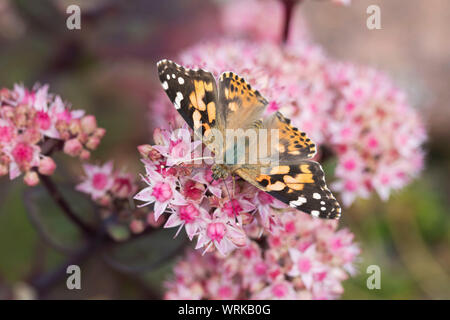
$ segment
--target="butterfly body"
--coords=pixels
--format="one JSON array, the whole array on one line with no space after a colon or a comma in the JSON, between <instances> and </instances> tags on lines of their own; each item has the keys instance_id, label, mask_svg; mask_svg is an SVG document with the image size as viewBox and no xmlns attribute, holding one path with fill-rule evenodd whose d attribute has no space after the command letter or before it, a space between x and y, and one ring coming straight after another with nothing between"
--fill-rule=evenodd
<instances>
[{"instance_id":1,"label":"butterfly body","mask_svg":"<svg viewBox=\"0 0 450 320\"><path fill-rule=\"evenodd\" d=\"M229 176L230 170L227 166L219 164L216 164L211 167L212 174L212 178L215 180L225 179Z\"/></svg>"},{"instance_id":2,"label":"butterfly body","mask_svg":"<svg viewBox=\"0 0 450 320\"><path fill-rule=\"evenodd\" d=\"M208 71L187 69L169 60L161 60L157 65L160 80L163 88L177 110L195 133L216 156L216 164L212 165L213 179L223 179L232 174L237 174L246 181L292 207L320 218L336 219L340 217L341 209L325 182L324 173L319 163L309 160L316 154L316 146L307 135L291 125L290 121L277 111L264 119L263 114L266 109L268 102L263 96L242 78L232 72L224 72L220 77L217 85L214 76ZM260 152L269 148L271 152Z\"/></svg>"}]
</instances>

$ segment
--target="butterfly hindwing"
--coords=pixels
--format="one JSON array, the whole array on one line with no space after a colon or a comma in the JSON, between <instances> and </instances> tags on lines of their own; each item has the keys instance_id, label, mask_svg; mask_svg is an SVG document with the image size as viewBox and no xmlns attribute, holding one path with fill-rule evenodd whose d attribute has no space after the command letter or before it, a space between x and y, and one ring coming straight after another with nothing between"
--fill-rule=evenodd
<instances>
[{"instance_id":1,"label":"butterfly hindwing","mask_svg":"<svg viewBox=\"0 0 450 320\"><path fill-rule=\"evenodd\" d=\"M235 170L243 178L257 187L273 196L284 203L290 206L319 218L336 219L340 218L341 210L339 204L326 185L323 169L318 162L303 160L294 165L282 165L282 164L256 170L249 167Z\"/></svg>"},{"instance_id":2,"label":"butterfly hindwing","mask_svg":"<svg viewBox=\"0 0 450 320\"><path fill-rule=\"evenodd\" d=\"M221 121L217 117L218 99L216 83L213 75L209 72L202 70L193 70L187 69L169 60L160 60L157 64L160 82L164 90L179 113L193 130L202 133L211 128L217 125L217 121Z\"/></svg>"},{"instance_id":3,"label":"butterfly hindwing","mask_svg":"<svg viewBox=\"0 0 450 320\"><path fill-rule=\"evenodd\" d=\"M276 112L265 119L262 125L262 129L266 129L269 135L268 144L272 141L270 137L274 128L278 136L278 145L275 147L277 159L280 164L294 164L298 163L300 159L310 159L316 154L316 147L314 143L306 134L306 133L299 130L295 127L291 125L290 120L286 118L279 112Z\"/></svg>"}]
</instances>

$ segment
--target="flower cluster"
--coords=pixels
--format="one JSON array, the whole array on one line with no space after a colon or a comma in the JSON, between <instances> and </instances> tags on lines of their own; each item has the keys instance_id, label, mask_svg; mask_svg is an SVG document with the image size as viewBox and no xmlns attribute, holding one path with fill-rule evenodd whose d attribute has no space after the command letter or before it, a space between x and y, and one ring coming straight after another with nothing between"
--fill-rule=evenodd
<instances>
[{"instance_id":1,"label":"flower cluster","mask_svg":"<svg viewBox=\"0 0 450 320\"><path fill-rule=\"evenodd\" d=\"M336 230L337 222L318 220L306 215L289 213L283 215L280 227L262 237L249 241L247 245L240 250L236 250L225 259L217 254L213 255L202 256L197 252L190 250L176 265L174 271L174 278L167 283L166 299L335 299L343 293L342 282L355 272L353 264L360 250L352 241L354 236L346 229Z\"/></svg>"},{"instance_id":2,"label":"flower cluster","mask_svg":"<svg viewBox=\"0 0 450 320\"><path fill-rule=\"evenodd\" d=\"M330 66L329 75L333 87L336 91L336 98L329 127L329 143L337 155L338 163L335 173L339 180L333 185L334 189L340 191L343 203L349 206L356 196L367 197L372 190L376 191L383 200L387 200L391 191L404 187L412 177L416 176L421 170L423 166L424 153L421 148L426 136L424 127L417 113L409 105L403 92L394 86L387 76L382 73L370 68L356 67L350 64L337 63Z\"/></svg>"},{"instance_id":3,"label":"flower cluster","mask_svg":"<svg viewBox=\"0 0 450 320\"><path fill-rule=\"evenodd\" d=\"M206 251L216 248L223 254L227 254L237 246L243 246L246 242L246 234L242 227L242 219L241 215L254 210L254 206L245 198L243 194L239 194L231 203L229 197L225 195L224 187L231 191L232 185L231 177L226 181L213 181L210 166L195 167L189 164L194 157L194 150L202 147L200 141L192 141L191 131L186 127L173 131L156 129L154 135L154 139L157 144L153 146L147 145L141 145L138 149L143 157L146 173L142 178L148 186L142 190L134 198L145 203L140 206L152 204L154 209L154 220L158 221L161 215L168 212L169 216L164 227L178 227L178 233L184 227L190 240L197 236L197 248L202 248Z\"/></svg>"},{"instance_id":4,"label":"flower cluster","mask_svg":"<svg viewBox=\"0 0 450 320\"><path fill-rule=\"evenodd\" d=\"M67 104L60 97L48 93L48 86L43 86L30 91L18 84L11 90L4 88L0 90L0 175L5 175L9 173L10 179L14 179L24 172L24 181L29 185L36 185L39 181L37 172L44 175L51 175L56 167L54 160L48 156L57 146L62 146L65 153L74 156L78 156L83 159L89 158L91 150L96 149L106 130L98 128L95 117L90 115L85 115L83 110L71 110Z\"/></svg>"},{"instance_id":5,"label":"flower cluster","mask_svg":"<svg viewBox=\"0 0 450 320\"><path fill-rule=\"evenodd\" d=\"M83 167L85 175L83 181L76 186L76 190L89 194L94 201L101 205L106 206L110 205L115 199L128 199L137 189L137 184L133 176L129 173L113 170L113 164L111 160L103 165L99 166L88 164L84 164Z\"/></svg>"},{"instance_id":6,"label":"flower cluster","mask_svg":"<svg viewBox=\"0 0 450 320\"><path fill-rule=\"evenodd\" d=\"M232 70L240 75L256 88L269 100L268 113L278 110L291 119L294 125L307 133L321 148L317 156L320 160L324 149L332 151L339 161L336 173L337 182L331 186L336 191L341 191L343 203L348 206L358 197L366 197L375 190L383 200L387 199L391 190L401 188L420 172L424 155L421 149L425 136L423 124L415 111L408 103L402 91L395 87L389 79L381 73L374 70L334 61L324 55L320 47L306 42L282 46L268 41L233 40L225 39L200 44L188 49L181 54L179 62L188 67L210 70L217 78L222 71ZM171 123L177 126L183 122L167 98L162 96L151 105L153 117L158 124Z\"/></svg>"},{"instance_id":7,"label":"flower cluster","mask_svg":"<svg viewBox=\"0 0 450 320\"><path fill-rule=\"evenodd\" d=\"M159 227L160 221L155 221L153 215L146 210L136 209L130 205L130 199L136 192L138 188L138 183L134 175L124 171L114 170L113 162L110 161L102 165L83 164L84 174L82 181L74 188L78 191L88 194L91 198L99 207L101 215L104 220L112 215L116 216L116 222L128 224L130 230L134 233L141 233L147 226Z\"/></svg>"},{"instance_id":8,"label":"flower cluster","mask_svg":"<svg viewBox=\"0 0 450 320\"><path fill-rule=\"evenodd\" d=\"M138 147L143 159L146 172L142 179L148 185L136 195L135 199L144 202L141 206L153 205L154 211L154 220L158 221L163 213L168 215L164 228L178 227L177 234L184 228L190 240L197 239L196 249L200 249L204 252L218 250L221 255L225 256L235 249L247 246L253 239L267 233L275 233L279 228L283 229L283 220L286 215L302 215L296 210L288 207L268 194L259 190L243 180L231 176L224 180L213 180L211 166L203 163L199 165L192 162L196 158L197 150L202 148L201 141L192 141L192 135L190 130L185 126L175 130L156 129L154 136L156 145L145 145Z\"/></svg>"}]
</instances>

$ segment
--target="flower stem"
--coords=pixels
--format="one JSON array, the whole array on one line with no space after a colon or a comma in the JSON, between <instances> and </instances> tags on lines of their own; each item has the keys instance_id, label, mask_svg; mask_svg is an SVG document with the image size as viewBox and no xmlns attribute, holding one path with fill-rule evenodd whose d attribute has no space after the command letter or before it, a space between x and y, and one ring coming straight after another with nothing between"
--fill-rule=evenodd
<instances>
[{"instance_id":1,"label":"flower stem","mask_svg":"<svg viewBox=\"0 0 450 320\"><path fill-rule=\"evenodd\" d=\"M95 231L92 227L86 224L72 209L62 194L49 176L39 174L40 180L46 189L50 196L54 201L61 209L69 219L79 227L85 234L90 235L94 235Z\"/></svg>"},{"instance_id":2,"label":"flower stem","mask_svg":"<svg viewBox=\"0 0 450 320\"><path fill-rule=\"evenodd\" d=\"M289 34L289 29L291 21L293 10L297 2L301 2L301 0L281 0L284 6L285 17L284 24L283 35L282 39L283 43L287 43L288 38Z\"/></svg>"}]
</instances>

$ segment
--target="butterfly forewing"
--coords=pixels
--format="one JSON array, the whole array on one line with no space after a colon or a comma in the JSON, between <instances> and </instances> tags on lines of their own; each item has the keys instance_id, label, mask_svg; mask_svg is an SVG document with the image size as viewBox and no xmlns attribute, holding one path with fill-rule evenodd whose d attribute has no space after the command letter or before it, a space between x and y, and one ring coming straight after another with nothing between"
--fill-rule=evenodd
<instances>
[{"instance_id":1,"label":"butterfly forewing","mask_svg":"<svg viewBox=\"0 0 450 320\"><path fill-rule=\"evenodd\" d=\"M209 72L202 70L193 70L187 69L169 60L160 60L157 64L160 82L166 93L177 110L183 118L193 130L202 134L209 129L217 125L221 121L217 117L218 99L216 83L213 75Z\"/></svg>"},{"instance_id":2,"label":"butterfly forewing","mask_svg":"<svg viewBox=\"0 0 450 320\"><path fill-rule=\"evenodd\" d=\"M222 106L221 110L223 119L225 119L225 129L249 129L256 121L260 120L265 110L268 103L266 99L256 90L251 87L244 79L232 72L225 72L220 76L219 83L219 101Z\"/></svg>"}]
</instances>

